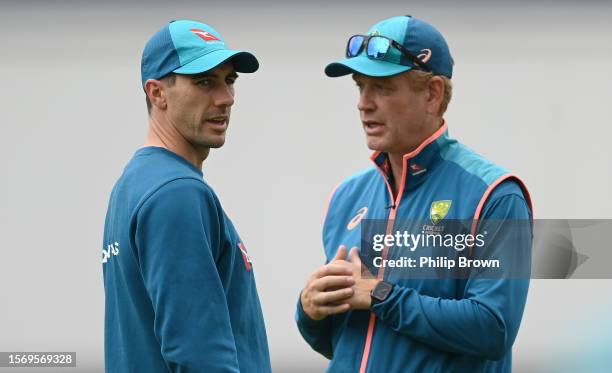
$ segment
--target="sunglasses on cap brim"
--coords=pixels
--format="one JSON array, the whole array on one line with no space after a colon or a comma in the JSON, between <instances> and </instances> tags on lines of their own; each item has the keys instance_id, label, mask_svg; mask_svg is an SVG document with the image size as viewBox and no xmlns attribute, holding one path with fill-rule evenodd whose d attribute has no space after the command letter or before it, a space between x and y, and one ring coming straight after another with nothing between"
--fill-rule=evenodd
<instances>
[{"instance_id":1,"label":"sunglasses on cap brim","mask_svg":"<svg viewBox=\"0 0 612 373\"><path fill-rule=\"evenodd\" d=\"M375 35L368 36L362 35L354 35L349 38L346 49L346 57L350 58L355 57L361 53L364 47L368 58L376 60L384 60L391 47L395 48L402 53L401 54L423 70L429 72L434 72L425 63L411 53L398 42L385 36Z\"/></svg>"}]
</instances>

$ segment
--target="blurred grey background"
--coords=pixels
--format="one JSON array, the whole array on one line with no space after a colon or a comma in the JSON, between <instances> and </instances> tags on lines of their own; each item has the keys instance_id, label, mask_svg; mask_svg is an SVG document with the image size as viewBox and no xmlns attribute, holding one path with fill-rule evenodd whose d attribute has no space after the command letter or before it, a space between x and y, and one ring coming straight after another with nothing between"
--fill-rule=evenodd
<instances>
[{"instance_id":1,"label":"blurred grey background","mask_svg":"<svg viewBox=\"0 0 612 373\"><path fill-rule=\"evenodd\" d=\"M320 232L326 200L334 186L345 177L370 164L357 111L357 91L351 78L328 79L322 71L326 63L342 57L347 36L365 31L378 20L396 15L411 14L435 24L447 38L456 63L454 96L447 114L451 134L492 160L521 174L532 192L537 218L612 218L612 152L609 114L612 95L612 5L609 1L427 2L414 1L380 2L353 1L243 2L226 1L150 2L4 1L0 3L0 63L2 116L0 120L0 234L0 351L77 351L77 371L101 371L103 359L103 291L100 256L104 215L110 190L134 151L143 144L147 127L145 100L139 81L140 55L146 40L170 19L191 18L209 23L222 33L231 47L250 50L261 60L260 72L240 76L227 144L205 161L204 172L245 241L253 260L267 325L275 372L323 372L326 360L309 349L294 326L293 315L298 294L310 272L323 261ZM515 372L606 371L612 366L612 280L534 280L531 287L521 330L514 346Z\"/></svg>"}]
</instances>

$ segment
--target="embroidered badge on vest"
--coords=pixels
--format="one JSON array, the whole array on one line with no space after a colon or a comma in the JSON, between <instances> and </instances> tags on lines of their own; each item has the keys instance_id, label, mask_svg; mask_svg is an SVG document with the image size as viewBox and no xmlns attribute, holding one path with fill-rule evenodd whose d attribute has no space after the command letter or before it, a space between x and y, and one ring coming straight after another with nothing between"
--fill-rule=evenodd
<instances>
[{"instance_id":1,"label":"embroidered badge on vest","mask_svg":"<svg viewBox=\"0 0 612 373\"><path fill-rule=\"evenodd\" d=\"M452 204L452 200L438 200L440 201L435 201L431 204L430 215L431 220L434 225L445 218Z\"/></svg>"}]
</instances>

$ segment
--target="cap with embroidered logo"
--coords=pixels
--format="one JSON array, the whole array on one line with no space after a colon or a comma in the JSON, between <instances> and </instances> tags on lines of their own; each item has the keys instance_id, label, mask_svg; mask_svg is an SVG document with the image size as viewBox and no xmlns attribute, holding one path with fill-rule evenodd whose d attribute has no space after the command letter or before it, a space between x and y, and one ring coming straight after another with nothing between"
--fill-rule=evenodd
<instances>
[{"instance_id":1,"label":"cap with embroidered logo","mask_svg":"<svg viewBox=\"0 0 612 373\"><path fill-rule=\"evenodd\" d=\"M145 46L141 61L141 77L143 89L148 79L160 79L170 73L185 74L198 74L212 69L229 60L233 63L234 68L237 72L250 73L254 72L258 69L259 64L255 56L248 52L231 50L218 32L210 26L196 21L188 20L177 20L170 22L151 37Z\"/></svg>"},{"instance_id":2,"label":"cap with embroidered logo","mask_svg":"<svg viewBox=\"0 0 612 373\"><path fill-rule=\"evenodd\" d=\"M453 70L453 61L447 44L441 33L433 25L408 15L394 17L381 21L371 27L364 39L367 43L367 37L380 36L390 39L398 43L407 52L418 59L433 73L451 78ZM358 55L342 60L328 64L325 69L326 76L337 77L357 72L368 76L379 77L391 76L414 69L424 69L409 58L396 47L390 47L383 58L373 58L365 51L368 48L357 46L361 50Z\"/></svg>"}]
</instances>

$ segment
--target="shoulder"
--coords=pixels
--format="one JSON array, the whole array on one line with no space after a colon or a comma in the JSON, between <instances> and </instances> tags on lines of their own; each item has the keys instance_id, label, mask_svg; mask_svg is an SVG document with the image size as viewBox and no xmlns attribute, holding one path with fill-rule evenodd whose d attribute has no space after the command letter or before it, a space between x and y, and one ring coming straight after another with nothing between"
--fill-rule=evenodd
<instances>
[{"instance_id":1,"label":"shoulder","mask_svg":"<svg viewBox=\"0 0 612 373\"><path fill-rule=\"evenodd\" d=\"M167 180L148 193L143 199L136 210L139 211L145 209L154 209L161 213L165 213L171 215L176 214L183 214L187 211L197 211L203 207L216 210L220 210L219 202L212 188L201 179L194 177L187 176Z\"/></svg>"},{"instance_id":2,"label":"shoulder","mask_svg":"<svg viewBox=\"0 0 612 373\"><path fill-rule=\"evenodd\" d=\"M361 170L347 177L338 184L334 190L330 198L330 202L336 196L354 193L357 190L363 190L364 186L370 183L377 178L381 177L378 170L373 166L369 167Z\"/></svg>"},{"instance_id":3,"label":"shoulder","mask_svg":"<svg viewBox=\"0 0 612 373\"><path fill-rule=\"evenodd\" d=\"M163 148L151 147L146 147L138 150L128 164L117 184L117 189L130 203L131 208L138 207L151 198L179 191L183 189L198 189L202 191L206 188L200 171L179 156Z\"/></svg>"},{"instance_id":4,"label":"shoulder","mask_svg":"<svg viewBox=\"0 0 612 373\"><path fill-rule=\"evenodd\" d=\"M526 189L518 179L511 177L504 180L496 186L494 188L486 200L483 207L481 217L486 218L530 218L533 216L530 198Z\"/></svg>"},{"instance_id":5,"label":"shoulder","mask_svg":"<svg viewBox=\"0 0 612 373\"><path fill-rule=\"evenodd\" d=\"M520 199L526 200L525 192L524 192L522 183L518 182L520 181L514 177L509 177L501 182L494 188L489 197L489 200L495 200L506 197L513 196Z\"/></svg>"},{"instance_id":6,"label":"shoulder","mask_svg":"<svg viewBox=\"0 0 612 373\"><path fill-rule=\"evenodd\" d=\"M455 165L465 173L479 180L485 185L490 185L494 183L501 177L509 173L508 169L494 163L484 157L462 143L455 142L450 145L441 151L441 156L444 161Z\"/></svg>"},{"instance_id":7,"label":"shoulder","mask_svg":"<svg viewBox=\"0 0 612 373\"><path fill-rule=\"evenodd\" d=\"M475 189L482 191L483 195L477 207L476 215L484 217L495 211L502 202L506 209L508 204L521 210L526 210L530 215L532 211L531 199L525 183L515 174L511 173L508 169L489 160L468 147L458 142L454 142L441 152L441 156L446 163L451 164L465 177L460 178Z\"/></svg>"}]
</instances>

